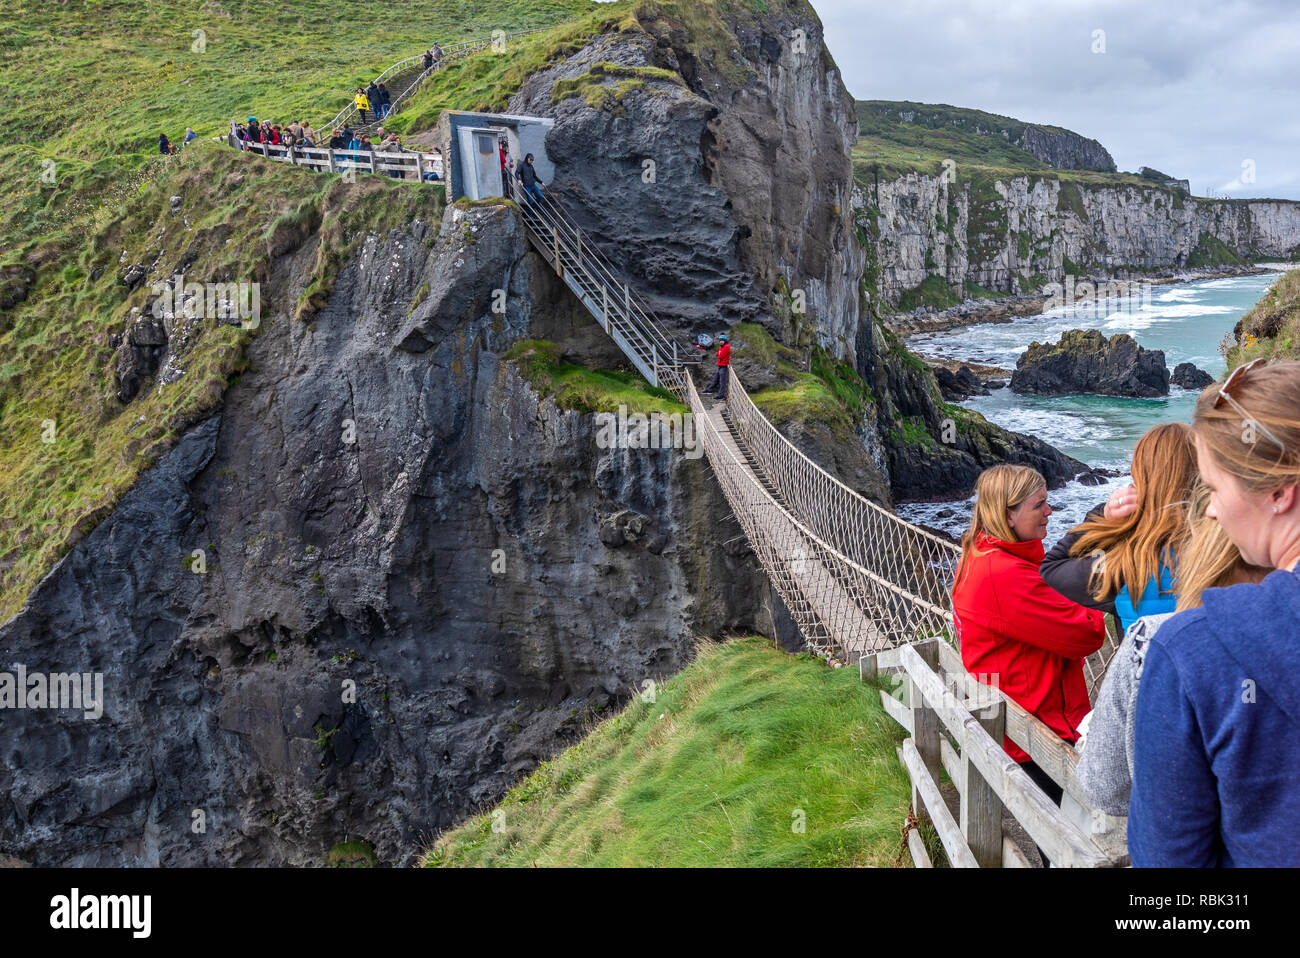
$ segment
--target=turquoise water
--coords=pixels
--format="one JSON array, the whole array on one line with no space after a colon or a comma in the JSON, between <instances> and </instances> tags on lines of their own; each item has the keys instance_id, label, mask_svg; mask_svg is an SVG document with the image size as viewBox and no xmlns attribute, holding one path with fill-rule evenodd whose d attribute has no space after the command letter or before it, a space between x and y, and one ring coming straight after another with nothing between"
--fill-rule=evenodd
<instances>
[{"instance_id":1,"label":"turquoise water","mask_svg":"<svg viewBox=\"0 0 1300 958\"><path fill-rule=\"evenodd\" d=\"M1279 277L1277 272L1259 275L1148 286L1104 302L1057 308L1037 316L1019 317L1011 323L980 325L910 337L906 343L913 352L1010 368L1031 342L1054 342L1069 329L1097 329L1105 334L1128 333L1144 348L1164 350L1169 368L1188 360L1218 379L1227 367L1218 347L1236 323ZM1054 397L1016 395L1006 388L962 403L1002 427L1039 437L1069 455L1097 467L1123 470L1126 475L1102 487L1085 487L1075 482L1050 494L1049 501L1057 511L1049 523L1049 544L1081 519L1086 510L1129 481L1127 472L1133 447L1144 431L1161 422L1189 421L1198 392L1171 386L1170 396L1153 400L1081 395ZM969 503L903 505L898 511L906 518L957 533L969 522Z\"/></svg>"}]
</instances>

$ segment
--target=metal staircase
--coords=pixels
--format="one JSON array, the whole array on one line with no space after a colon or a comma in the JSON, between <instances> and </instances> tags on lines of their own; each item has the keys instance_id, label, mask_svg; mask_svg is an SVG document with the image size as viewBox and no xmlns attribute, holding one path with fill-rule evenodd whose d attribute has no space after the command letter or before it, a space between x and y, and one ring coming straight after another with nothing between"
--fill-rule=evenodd
<instances>
[{"instance_id":1,"label":"metal staircase","mask_svg":"<svg viewBox=\"0 0 1300 958\"><path fill-rule=\"evenodd\" d=\"M540 199L528 195L512 170L509 175L513 196L521 209L530 241L649 383L658 387L680 388L683 366L699 363L699 357L693 346L680 346L664 328L650 308L619 274L612 264L550 195L543 191Z\"/></svg>"}]
</instances>

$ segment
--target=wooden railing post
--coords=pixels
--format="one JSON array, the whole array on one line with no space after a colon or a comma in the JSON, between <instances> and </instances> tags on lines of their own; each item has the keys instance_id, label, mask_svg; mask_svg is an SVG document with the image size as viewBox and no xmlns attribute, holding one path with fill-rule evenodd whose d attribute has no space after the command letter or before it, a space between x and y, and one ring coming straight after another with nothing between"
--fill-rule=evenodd
<instances>
[{"instance_id":1,"label":"wooden railing post","mask_svg":"<svg viewBox=\"0 0 1300 958\"><path fill-rule=\"evenodd\" d=\"M337 173L337 162L334 150L332 148L328 151L329 173Z\"/></svg>"},{"instance_id":2,"label":"wooden railing post","mask_svg":"<svg viewBox=\"0 0 1300 958\"><path fill-rule=\"evenodd\" d=\"M560 248L558 236L558 231L556 227L552 225L552 232L555 267L561 278L565 276L562 262L560 256Z\"/></svg>"},{"instance_id":3,"label":"wooden railing post","mask_svg":"<svg viewBox=\"0 0 1300 958\"><path fill-rule=\"evenodd\" d=\"M912 714L913 737L916 749L931 779L937 784L940 780L941 759L938 715L932 707L926 703L925 696L915 682L909 680L908 687L909 702ZM935 640L912 646L931 671L938 672L938 650ZM921 821L932 817L934 810L925 810L914 783L912 790L912 806Z\"/></svg>"},{"instance_id":4,"label":"wooden railing post","mask_svg":"<svg viewBox=\"0 0 1300 958\"><path fill-rule=\"evenodd\" d=\"M611 324L609 313L609 308L608 289L606 284L602 283L602 319L607 333L610 332Z\"/></svg>"},{"instance_id":5,"label":"wooden railing post","mask_svg":"<svg viewBox=\"0 0 1300 958\"><path fill-rule=\"evenodd\" d=\"M971 762L968 749L963 748L961 758L961 793L960 826L967 843L981 867L1000 867L1003 859L1003 804L995 790ZM975 697L970 702L969 711L996 742L1002 743L1005 731L1005 711L1001 700L994 690L976 688L976 679L968 676L967 680Z\"/></svg>"}]
</instances>

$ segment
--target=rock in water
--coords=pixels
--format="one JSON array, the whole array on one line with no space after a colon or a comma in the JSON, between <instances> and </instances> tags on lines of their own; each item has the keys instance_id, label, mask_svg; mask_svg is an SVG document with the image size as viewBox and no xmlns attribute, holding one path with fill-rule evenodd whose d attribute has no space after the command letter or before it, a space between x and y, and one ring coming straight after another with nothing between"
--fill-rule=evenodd
<instances>
[{"instance_id":1,"label":"rock in water","mask_svg":"<svg viewBox=\"0 0 1300 958\"><path fill-rule=\"evenodd\" d=\"M1187 389L1202 390L1214 382L1214 377L1189 362L1183 362L1176 366L1170 378L1171 383Z\"/></svg>"},{"instance_id":2,"label":"rock in water","mask_svg":"<svg viewBox=\"0 0 1300 958\"><path fill-rule=\"evenodd\" d=\"M945 401L958 401L969 398L974 395L989 395L989 390L966 365L962 365L955 373L941 366L932 367Z\"/></svg>"},{"instance_id":3,"label":"rock in water","mask_svg":"<svg viewBox=\"0 0 1300 958\"><path fill-rule=\"evenodd\" d=\"M1019 359L1010 384L1013 392L1043 395L1082 393L1135 397L1151 397L1167 395L1170 378L1163 351L1143 349L1129 334L1118 334L1108 339L1097 330L1071 330L1064 334L1059 342L1054 344L1033 343Z\"/></svg>"}]
</instances>

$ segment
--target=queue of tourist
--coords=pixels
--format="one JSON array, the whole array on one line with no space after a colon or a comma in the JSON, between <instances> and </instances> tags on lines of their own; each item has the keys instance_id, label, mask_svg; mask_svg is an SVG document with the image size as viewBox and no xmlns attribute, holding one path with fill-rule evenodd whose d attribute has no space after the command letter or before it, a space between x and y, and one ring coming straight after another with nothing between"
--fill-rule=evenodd
<instances>
[{"instance_id":1,"label":"queue of tourist","mask_svg":"<svg viewBox=\"0 0 1300 958\"><path fill-rule=\"evenodd\" d=\"M1133 451L1132 485L1110 496L1047 553L1043 544L1051 511L1044 476L1028 466L999 465L980 474L972 522L964 538L951 598L964 667L976 677L996 675L1002 691L1079 750L1078 784L1097 809L1128 817L1129 856L1136 867L1300 865L1300 565L1300 363L1255 360L1201 393L1190 425L1164 424L1147 431ZM1082 661L1103 646L1106 613L1120 621L1125 634L1091 705ZM1008 738L1004 749L1058 805L1063 790Z\"/></svg>"}]
</instances>

